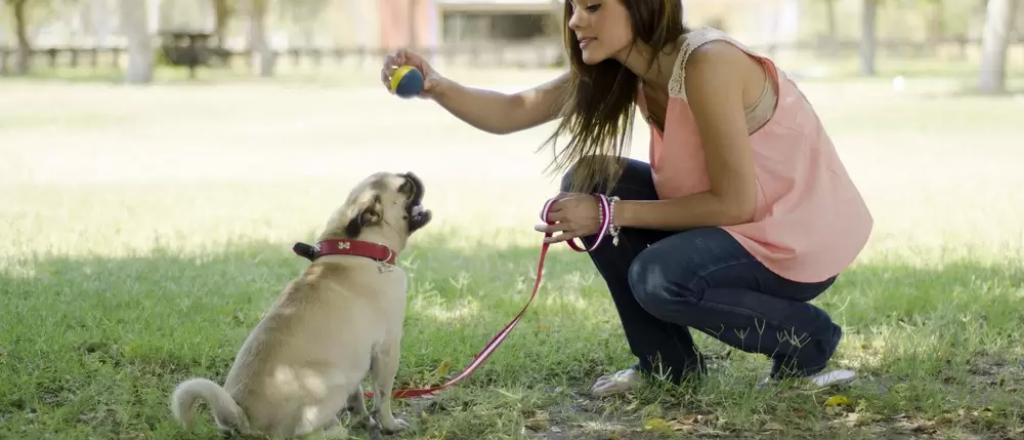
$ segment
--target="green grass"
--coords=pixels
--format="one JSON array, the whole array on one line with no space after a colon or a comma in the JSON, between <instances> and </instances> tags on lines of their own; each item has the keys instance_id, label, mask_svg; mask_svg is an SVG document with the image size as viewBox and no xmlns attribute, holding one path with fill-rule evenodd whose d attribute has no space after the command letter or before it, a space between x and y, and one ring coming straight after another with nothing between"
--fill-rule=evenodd
<instances>
[{"instance_id":1,"label":"green grass","mask_svg":"<svg viewBox=\"0 0 1024 440\"><path fill-rule=\"evenodd\" d=\"M428 102L397 100L381 91L294 83L170 84L138 89L107 84L10 81L0 89L0 293L0 439L217 439L205 408L196 434L174 425L167 404L172 387L191 375L223 380L239 345L284 284L301 271L305 262L289 250L294 241L308 241L355 181L376 170L417 171L429 185L426 202L435 212L435 223L416 236L401 262L412 276L399 385L430 386L446 379L432 373L446 362L454 375L522 307L531 289L542 237L531 230L542 202L557 191L554 179L541 173L549 153L533 153L551 126L505 137L475 132ZM414 425L402 438L434 439L723 437L730 438L1002 438L1024 433L1024 340L1019 329L1024 317L1024 188L1022 100L949 95L956 82L913 78L902 95L872 80L804 84L876 216L877 226L865 253L828 294L817 300L847 331L834 365L859 370L863 380L849 388L819 390L795 383L756 392L754 387L770 367L765 359L728 349L697 331L694 336L712 360L712 374L702 384L674 389L652 384L629 396L599 400L585 394L595 377L632 363L606 289L586 257L560 245L551 252L540 296L511 337L473 377L427 402L401 401L396 411ZM528 83L551 73L505 74L491 82ZM637 131L633 156L645 157L646 134ZM825 405L834 395L847 399L845 406Z\"/></svg>"}]
</instances>

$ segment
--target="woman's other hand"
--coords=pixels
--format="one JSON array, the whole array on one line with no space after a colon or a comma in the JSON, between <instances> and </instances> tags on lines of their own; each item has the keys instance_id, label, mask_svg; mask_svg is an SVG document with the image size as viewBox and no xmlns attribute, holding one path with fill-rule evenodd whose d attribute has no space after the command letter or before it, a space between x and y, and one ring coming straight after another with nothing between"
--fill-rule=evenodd
<instances>
[{"instance_id":1,"label":"woman's other hand","mask_svg":"<svg viewBox=\"0 0 1024 440\"><path fill-rule=\"evenodd\" d=\"M560 194L557 201L551 204L548 213L548 220L556 224L552 225L545 224L536 226L535 230L545 233L561 233L545 239L544 243L557 243L577 238L589 236L598 233L601 227L600 210L600 205L594 196L586 194Z\"/></svg>"}]
</instances>

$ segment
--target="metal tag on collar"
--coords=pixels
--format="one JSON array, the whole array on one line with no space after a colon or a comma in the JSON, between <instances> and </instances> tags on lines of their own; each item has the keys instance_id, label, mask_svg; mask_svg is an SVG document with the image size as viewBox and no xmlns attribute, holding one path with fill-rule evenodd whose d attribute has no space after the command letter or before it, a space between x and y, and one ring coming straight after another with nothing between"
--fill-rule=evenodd
<instances>
[{"instance_id":1,"label":"metal tag on collar","mask_svg":"<svg viewBox=\"0 0 1024 440\"><path fill-rule=\"evenodd\" d=\"M388 256L382 260L379 261L378 269L380 273L390 272L394 270L394 266L388 263L393 255L393 251L387 246L388 252Z\"/></svg>"}]
</instances>

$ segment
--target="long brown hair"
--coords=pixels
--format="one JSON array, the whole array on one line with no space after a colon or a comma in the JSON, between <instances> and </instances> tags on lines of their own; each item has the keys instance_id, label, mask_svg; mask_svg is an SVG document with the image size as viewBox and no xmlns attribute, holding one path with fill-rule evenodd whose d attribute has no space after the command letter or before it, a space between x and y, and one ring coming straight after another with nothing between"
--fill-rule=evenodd
<instances>
[{"instance_id":1,"label":"long brown hair","mask_svg":"<svg viewBox=\"0 0 1024 440\"><path fill-rule=\"evenodd\" d=\"M563 109L563 117L554 133L541 147L551 144L555 155L549 169L563 173L573 166L571 191L576 192L592 190L600 186L610 191L621 170L619 163L631 139L639 77L615 59L609 59L592 66L584 64L577 36L568 28L573 12L572 0L565 0L563 23L564 43L570 59L570 82ZM606 0L622 2L628 12L635 41L643 43L655 51L661 51L689 31L682 21L682 0ZM570 137L568 144L559 152L555 146L557 138L564 133ZM652 57L650 69L656 60Z\"/></svg>"}]
</instances>

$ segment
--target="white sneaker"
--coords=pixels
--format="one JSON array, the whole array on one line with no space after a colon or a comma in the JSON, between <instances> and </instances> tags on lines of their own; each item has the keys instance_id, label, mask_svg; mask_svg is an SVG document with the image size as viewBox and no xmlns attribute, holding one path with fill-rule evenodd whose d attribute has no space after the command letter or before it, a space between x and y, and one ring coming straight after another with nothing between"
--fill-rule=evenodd
<instances>
[{"instance_id":1,"label":"white sneaker","mask_svg":"<svg viewBox=\"0 0 1024 440\"><path fill-rule=\"evenodd\" d=\"M639 373L633 369L626 369L598 378L591 390L592 395L596 397L603 397L630 392L642 379Z\"/></svg>"},{"instance_id":2,"label":"white sneaker","mask_svg":"<svg viewBox=\"0 0 1024 440\"><path fill-rule=\"evenodd\" d=\"M805 379L820 387L825 387L835 385L844 385L853 382L856 378L856 373L851 370L841 369L815 375ZM767 377L758 384L757 388L762 389L769 384L778 382L779 381Z\"/></svg>"},{"instance_id":3,"label":"white sneaker","mask_svg":"<svg viewBox=\"0 0 1024 440\"><path fill-rule=\"evenodd\" d=\"M856 373L851 370L839 369L811 377L811 381L816 385L820 387L824 387L834 385L844 385L856 380Z\"/></svg>"}]
</instances>

